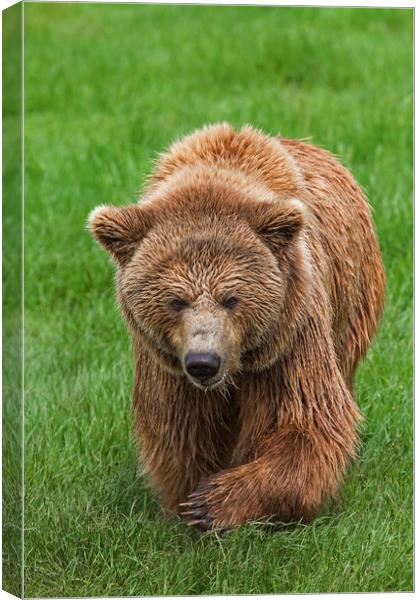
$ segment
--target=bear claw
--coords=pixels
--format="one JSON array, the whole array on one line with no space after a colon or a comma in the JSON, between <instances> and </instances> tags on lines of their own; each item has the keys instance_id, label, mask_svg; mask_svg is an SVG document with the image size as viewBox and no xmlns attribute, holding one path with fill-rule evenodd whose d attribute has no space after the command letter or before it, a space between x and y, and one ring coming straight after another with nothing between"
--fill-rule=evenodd
<instances>
[{"instance_id":1,"label":"bear claw","mask_svg":"<svg viewBox=\"0 0 420 600\"><path fill-rule=\"evenodd\" d=\"M189 495L187 501L179 504L180 507L188 509L180 513L182 516L192 518L192 520L187 521L187 525L193 527L197 528L200 532L204 532L213 529L213 520L209 514L209 506L206 498L205 485L201 484L197 490Z\"/></svg>"}]
</instances>

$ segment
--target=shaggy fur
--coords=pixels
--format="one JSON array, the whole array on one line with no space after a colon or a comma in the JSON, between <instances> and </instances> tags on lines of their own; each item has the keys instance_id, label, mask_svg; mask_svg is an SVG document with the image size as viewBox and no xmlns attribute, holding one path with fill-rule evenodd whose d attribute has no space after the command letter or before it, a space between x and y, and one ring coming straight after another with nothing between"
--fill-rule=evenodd
<instances>
[{"instance_id":1,"label":"shaggy fur","mask_svg":"<svg viewBox=\"0 0 420 600\"><path fill-rule=\"evenodd\" d=\"M186 515L200 529L235 527L247 521L273 516L282 521L313 518L327 498L335 495L357 447L356 425L360 416L351 391L357 362L366 354L383 307L385 277L367 200L350 174L327 151L299 141L269 137L248 126L236 133L228 123L201 129L178 142L159 158L140 204L123 207L98 207L90 217L91 232L115 259L118 269L117 287L120 306L133 337L135 361L134 408L143 461L167 511ZM190 352L211 352L220 356L220 370L204 384L189 373L185 357Z\"/></svg>"}]
</instances>

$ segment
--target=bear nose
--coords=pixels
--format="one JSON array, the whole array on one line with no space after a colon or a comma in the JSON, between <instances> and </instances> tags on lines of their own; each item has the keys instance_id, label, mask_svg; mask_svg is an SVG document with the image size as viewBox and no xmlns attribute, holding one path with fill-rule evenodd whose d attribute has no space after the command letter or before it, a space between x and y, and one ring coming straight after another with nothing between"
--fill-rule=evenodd
<instances>
[{"instance_id":1,"label":"bear nose","mask_svg":"<svg viewBox=\"0 0 420 600\"><path fill-rule=\"evenodd\" d=\"M217 374L219 370L221 362L220 356L215 353L195 353L189 352L185 357L185 367L189 375L203 382Z\"/></svg>"}]
</instances>

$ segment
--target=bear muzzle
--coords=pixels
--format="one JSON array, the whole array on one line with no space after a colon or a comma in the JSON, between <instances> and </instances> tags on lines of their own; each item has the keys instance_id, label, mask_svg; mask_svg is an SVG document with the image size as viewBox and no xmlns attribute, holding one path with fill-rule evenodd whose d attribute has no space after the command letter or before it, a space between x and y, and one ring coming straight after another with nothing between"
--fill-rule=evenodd
<instances>
[{"instance_id":1,"label":"bear muzzle","mask_svg":"<svg viewBox=\"0 0 420 600\"><path fill-rule=\"evenodd\" d=\"M185 312L180 335L175 345L185 375L191 384L206 391L223 385L230 376L237 366L239 351L232 342L233 330L225 311L219 308L211 310L201 306Z\"/></svg>"}]
</instances>

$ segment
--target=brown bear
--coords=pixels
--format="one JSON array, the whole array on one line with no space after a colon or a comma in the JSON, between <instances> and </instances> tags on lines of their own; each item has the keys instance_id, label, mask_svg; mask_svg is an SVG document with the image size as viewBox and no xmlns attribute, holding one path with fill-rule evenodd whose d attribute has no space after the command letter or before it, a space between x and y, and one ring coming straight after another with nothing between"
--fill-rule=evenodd
<instances>
[{"instance_id":1,"label":"brown bear","mask_svg":"<svg viewBox=\"0 0 420 600\"><path fill-rule=\"evenodd\" d=\"M281 522L312 519L328 498L335 495L358 445L356 428L360 415L352 394L353 376L372 339L383 306L385 282L383 265L366 198L349 172L327 151L301 141L270 137L248 125L238 132L225 123L203 128L175 143L159 158L140 203L121 207L100 206L91 213L89 223L94 236L112 254L117 266L117 288L120 307L133 337L135 359L134 408L144 464L166 510L188 516L189 523L201 529L231 528L249 521L274 517Z\"/></svg>"}]
</instances>

